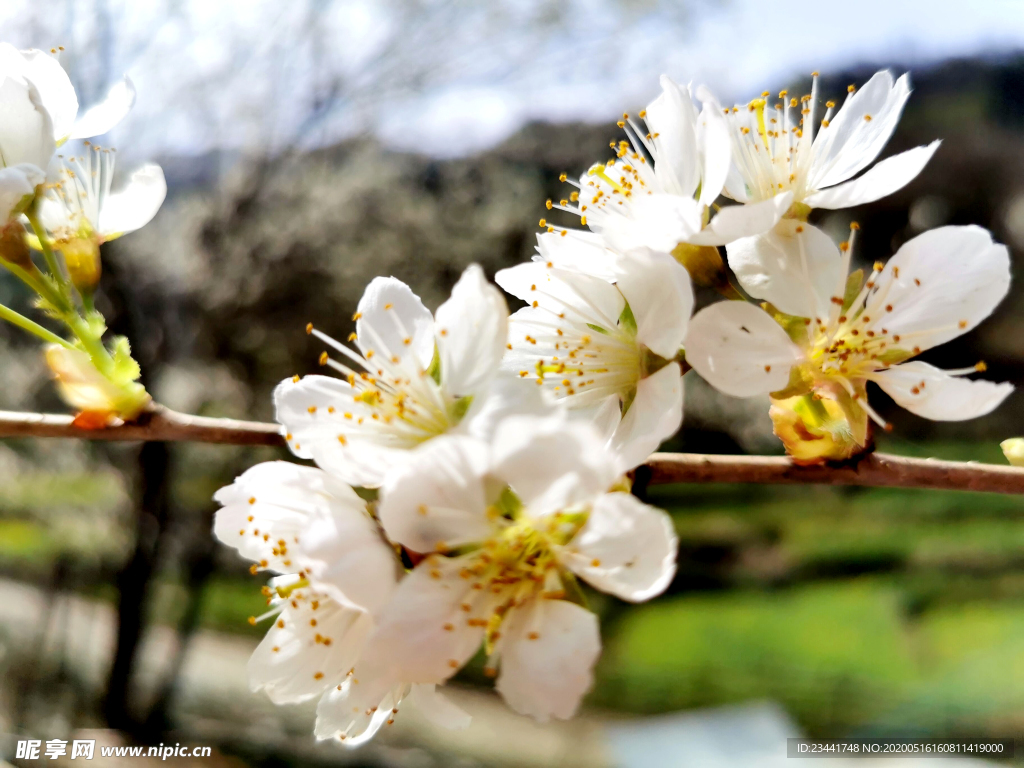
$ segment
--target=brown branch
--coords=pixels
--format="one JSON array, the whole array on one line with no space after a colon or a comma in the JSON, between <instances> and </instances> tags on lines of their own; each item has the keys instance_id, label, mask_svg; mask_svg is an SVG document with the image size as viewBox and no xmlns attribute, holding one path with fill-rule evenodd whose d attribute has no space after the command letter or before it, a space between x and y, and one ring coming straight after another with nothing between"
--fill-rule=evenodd
<instances>
[{"instance_id":1,"label":"brown branch","mask_svg":"<svg viewBox=\"0 0 1024 768\"><path fill-rule=\"evenodd\" d=\"M651 456L646 465L650 474L649 484L693 483L816 484L956 490L1010 494L1024 494L1024 469L1008 466L915 458L873 452L850 464L834 465L798 466L786 457L734 456L656 453Z\"/></svg>"},{"instance_id":2,"label":"brown branch","mask_svg":"<svg viewBox=\"0 0 1024 768\"><path fill-rule=\"evenodd\" d=\"M688 483L819 484L957 490L1024 495L1024 469L1007 466L913 458L880 453L871 453L854 462L841 465L797 466L786 457L708 455L656 453L646 463L647 483L652 484ZM135 422L99 429L78 427L71 416L8 412L0 412L0 437L58 437L94 440L141 441L185 441L243 445L285 446L277 424L192 416L156 406Z\"/></svg>"},{"instance_id":3,"label":"brown branch","mask_svg":"<svg viewBox=\"0 0 1024 768\"><path fill-rule=\"evenodd\" d=\"M196 416L179 413L161 406L156 406L132 422L112 427L94 429L77 426L72 416L10 412L0 411L0 437L56 437L116 441L186 441L242 445L285 446L278 424Z\"/></svg>"}]
</instances>

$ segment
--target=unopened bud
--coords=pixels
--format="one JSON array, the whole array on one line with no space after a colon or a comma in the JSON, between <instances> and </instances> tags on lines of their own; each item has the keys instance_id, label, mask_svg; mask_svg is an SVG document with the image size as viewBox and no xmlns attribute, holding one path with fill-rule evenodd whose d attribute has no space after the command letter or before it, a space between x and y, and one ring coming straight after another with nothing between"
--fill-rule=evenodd
<instances>
[{"instance_id":1,"label":"unopened bud","mask_svg":"<svg viewBox=\"0 0 1024 768\"><path fill-rule=\"evenodd\" d=\"M694 283L700 286L713 288L720 291L729 286L728 275L724 262L717 248L713 246L679 243L672 251L673 257L687 269Z\"/></svg>"},{"instance_id":2,"label":"unopened bud","mask_svg":"<svg viewBox=\"0 0 1024 768\"><path fill-rule=\"evenodd\" d=\"M18 266L24 269L33 269L34 267L31 257L31 251L26 240L26 230L19 220L14 219L10 221L0 229L0 258L7 262Z\"/></svg>"},{"instance_id":3,"label":"unopened bud","mask_svg":"<svg viewBox=\"0 0 1024 768\"><path fill-rule=\"evenodd\" d=\"M773 398L769 413L773 423L773 431L783 443L787 453L796 464L807 465L847 460L870 449L868 445L859 443L854 436L855 432L866 432L866 425L850 424L849 417L835 401L810 394L782 399Z\"/></svg>"},{"instance_id":4,"label":"unopened bud","mask_svg":"<svg viewBox=\"0 0 1024 768\"><path fill-rule=\"evenodd\" d=\"M94 238L86 235L58 242L58 245L64 257L69 276L77 289L84 293L92 293L99 283L101 272L100 251L99 246Z\"/></svg>"},{"instance_id":5,"label":"unopened bud","mask_svg":"<svg viewBox=\"0 0 1024 768\"><path fill-rule=\"evenodd\" d=\"M1024 467L1024 438L1017 437L1005 440L999 444L1006 458L1011 465L1019 467Z\"/></svg>"}]
</instances>

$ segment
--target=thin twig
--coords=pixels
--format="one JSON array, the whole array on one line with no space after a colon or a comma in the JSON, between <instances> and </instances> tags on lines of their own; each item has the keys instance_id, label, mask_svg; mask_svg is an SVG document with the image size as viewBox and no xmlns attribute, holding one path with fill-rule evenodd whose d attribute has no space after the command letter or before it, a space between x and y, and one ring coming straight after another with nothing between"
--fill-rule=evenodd
<instances>
[{"instance_id":1,"label":"thin twig","mask_svg":"<svg viewBox=\"0 0 1024 768\"><path fill-rule=\"evenodd\" d=\"M650 484L694 483L814 484L957 490L1011 494L1024 494L1024 469L1010 466L916 458L880 453L870 453L856 461L841 465L797 466L787 457L737 456L656 453L651 456L646 465Z\"/></svg>"},{"instance_id":2,"label":"thin twig","mask_svg":"<svg viewBox=\"0 0 1024 768\"><path fill-rule=\"evenodd\" d=\"M738 456L655 453L638 473L644 472L647 484L697 483L814 484L958 490L1024 495L1024 469L997 465L915 458L879 453L868 454L856 461L840 465L797 466L786 457L764 456ZM0 437L58 437L94 440L136 441L184 441L244 445L285 446L278 424L185 415L157 405L134 422L108 428L92 429L76 426L71 416L0 411Z\"/></svg>"},{"instance_id":3,"label":"thin twig","mask_svg":"<svg viewBox=\"0 0 1024 768\"><path fill-rule=\"evenodd\" d=\"M111 427L95 429L78 427L71 416L0 411L0 437L56 437L116 441L185 441L243 445L285 446L278 424L187 415L156 405L133 422Z\"/></svg>"}]
</instances>

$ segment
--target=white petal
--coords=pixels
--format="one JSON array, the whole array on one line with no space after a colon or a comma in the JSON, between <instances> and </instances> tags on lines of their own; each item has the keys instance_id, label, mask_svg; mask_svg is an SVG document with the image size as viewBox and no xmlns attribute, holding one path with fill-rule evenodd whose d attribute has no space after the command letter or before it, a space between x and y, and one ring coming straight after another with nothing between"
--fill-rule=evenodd
<instances>
[{"instance_id":1,"label":"white petal","mask_svg":"<svg viewBox=\"0 0 1024 768\"><path fill-rule=\"evenodd\" d=\"M710 206L721 193L732 164L732 148L729 128L719 108L707 103L703 107L698 123L698 140L702 149L703 168L699 201L702 205Z\"/></svg>"},{"instance_id":2,"label":"white petal","mask_svg":"<svg viewBox=\"0 0 1024 768\"><path fill-rule=\"evenodd\" d=\"M891 194L906 185L918 175L938 148L941 142L937 140L928 145L914 148L890 157L875 165L864 174L858 178L810 195L803 202L814 208L837 209L857 206L875 201Z\"/></svg>"},{"instance_id":3,"label":"white petal","mask_svg":"<svg viewBox=\"0 0 1024 768\"><path fill-rule=\"evenodd\" d=\"M830 122L828 128L821 128L815 137L808 185L812 189L822 189L847 180L871 163L885 146L895 129L904 106L910 94L909 77L904 73L893 86L892 75L887 71L880 71L846 101Z\"/></svg>"},{"instance_id":4,"label":"white petal","mask_svg":"<svg viewBox=\"0 0 1024 768\"><path fill-rule=\"evenodd\" d=\"M496 282L507 292L531 304L548 297L549 301L543 301L546 307L564 305L591 319L617 322L625 305L624 299L618 289L600 277L573 271L547 267L545 263L531 262L499 271L495 277Z\"/></svg>"},{"instance_id":5,"label":"white petal","mask_svg":"<svg viewBox=\"0 0 1024 768\"><path fill-rule=\"evenodd\" d=\"M611 282L615 279L618 254L607 247L604 238L593 232L577 230L566 230L562 232L544 232L537 235L537 254L533 260L543 262L555 268L579 272L603 278Z\"/></svg>"},{"instance_id":6,"label":"white petal","mask_svg":"<svg viewBox=\"0 0 1024 768\"><path fill-rule=\"evenodd\" d=\"M261 463L250 468L231 484L218 490L213 499L223 506L215 515L214 534L225 544L237 550L243 557L256 562L265 561L269 569L282 573L297 573L303 552L299 539L314 516L354 518L372 526L365 504L350 488L321 470L281 461ZM286 542L286 553L280 554L281 540Z\"/></svg>"},{"instance_id":7,"label":"white petal","mask_svg":"<svg viewBox=\"0 0 1024 768\"><path fill-rule=\"evenodd\" d=\"M700 232L690 238L688 242L700 245L725 245L737 240L767 232L775 226L790 207L792 200L792 193L786 192L763 201L723 207L719 212L712 217L708 225Z\"/></svg>"},{"instance_id":8,"label":"white petal","mask_svg":"<svg viewBox=\"0 0 1024 768\"><path fill-rule=\"evenodd\" d=\"M802 352L789 338L785 331L766 313L756 306L740 301L722 301L700 311L692 318L685 344L687 361L705 380L724 393L738 397L749 397L782 389L788 384L791 367L802 359Z\"/></svg>"},{"instance_id":9,"label":"white petal","mask_svg":"<svg viewBox=\"0 0 1024 768\"><path fill-rule=\"evenodd\" d=\"M659 445L678 431L682 423L683 391L681 369L674 361L652 375L639 380L635 397L619 423L611 441L611 447L618 457L620 470L624 472L646 461Z\"/></svg>"},{"instance_id":10,"label":"white petal","mask_svg":"<svg viewBox=\"0 0 1024 768\"><path fill-rule=\"evenodd\" d=\"M4 43L0 45L0 76L15 77L31 82L38 92L42 104L52 120L51 137L60 141L67 138L78 111L78 100L73 86L67 74L55 56L38 49L18 50L9 44Z\"/></svg>"},{"instance_id":11,"label":"white petal","mask_svg":"<svg viewBox=\"0 0 1024 768\"><path fill-rule=\"evenodd\" d=\"M540 416L552 413L555 406L545 400L542 389L532 382L515 375L511 375L506 371L500 371L482 396L476 396L461 425L468 435L490 443L499 422L512 415L533 415Z\"/></svg>"},{"instance_id":12,"label":"white petal","mask_svg":"<svg viewBox=\"0 0 1024 768\"><path fill-rule=\"evenodd\" d=\"M147 164L134 172L125 188L106 197L101 208L97 228L102 237L108 240L138 229L148 223L156 214L166 197L167 189L165 178L160 166L153 164Z\"/></svg>"},{"instance_id":13,"label":"white petal","mask_svg":"<svg viewBox=\"0 0 1024 768\"><path fill-rule=\"evenodd\" d=\"M828 319L831 298L841 277L842 261L838 248L824 232L808 224L787 219L782 221L768 233L735 241L727 246L728 261L741 285L751 296L768 301L782 312L804 318Z\"/></svg>"},{"instance_id":14,"label":"white petal","mask_svg":"<svg viewBox=\"0 0 1024 768\"><path fill-rule=\"evenodd\" d=\"M335 497L329 511L319 510L310 515L310 520L299 536L300 560L311 582L340 602L375 613L380 610L392 594L401 573L398 560L392 547L383 539L378 528L367 512L365 502L352 492L345 502Z\"/></svg>"},{"instance_id":15,"label":"white petal","mask_svg":"<svg viewBox=\"0 0 1024 768\"><path fill-rule=\"evenodd\" d=\"M472 718L463 710L438 691L434 684L419 684L412 686L406 700L409 704L415 705L425 719L433 725L451 730L460 730L468 727Z\"/></svg>"},{"instance_id":16,"label":"white petal","mask_svg":"<svg viewBox=\"0 0 1024 768\"><path fill-rule=\"evenodd\" d=\"M486 444L471 437L459 435L444 435L431 440L413 452L405 464L388 475L383 487L378 516L390 539L417 552L425 553L481 541L492 532L492 526L486 515L487 503L484 490L484 477L488 469L488 452Z\"/></svg>"},{"instance_id":17,"label":"white petal","mask_svg":"<svg viewBox=\"0 0 1024 768\"><path fill-rule=\"evenodd\" d=\"M42 169L47 169L55 149L52 121L35 86L23 80L7 77L0 82L0 165L8 167L24 163L32 164Z\"/></svg>"},{"instance_id":18,"label":"white petal","mask_svg":"<svg viewBox=\"0 0 1024 768\"><path fill-rule=\"evenodd\" d=\"M921 417L937 421L957 421L971 419L988 414L1001 404L1014 388L1008 383L997 383L951 376L940 369L920 361L911 361L874 374L871 378L902 407Z\"/></svg>"},{"instance_id":19,"label":"white petal","mask_svg":"<svg viewBox=\"0 0 1024 768\"><path fill-rule=\"evenodd\" d=\"M283 425L289 447L297 457L314 460L322 468L354 486L378 487L389 470L407 459L408 449L416 446L416 442L404 443L394 440L388 425L373 419L371 407L355 398L360 393L344 381L327 376L307 376L296 383L291 379L283 380L274 391L276 420Z\"/></svg>"},{"instance_id":20,"label":"white petal","mask_svg":"<svg viewBox=\"0 0 1024 768\"><path fill-rule=\"evenodd\" d=\"M604 447L599 433L589 423L567 420L562 413L548 417L519 416L507 418L497 428L494 441L491 474L509 484L533 515L540 516L587 501L611 486L618 474L614 455Z\"/></svg>"},{"instance_id":21,"label":"white petal","mask_svg":"<svg viewBox=\"0 0 1024 768\"><path fill-rule=\"evenodd\" d=\"M357 662L373 627L373 621L368 613L334 603L326 596L304 595L305 599L295 601L295 607L289 602L251 657L248 664L249 681L252 691L264 690L275 704L299 703L320 695L327 686L337 685ZM317 609L312 608L313 600L317 598Z\"/></svg>"},{"instance_id":22,"label":"white petal","mask_svg":"<svg viewBox=\"0 0 1024 768\"><path fill-rule=\"evenodd\" d=\"M641 247L648 247L658 251L669 252L680 242L690 242L701 231L703 206L691 197L659 193L639 194L632 201L628 215L609 217L609 221L601 232L611 247L622 252Z\"/></svg>"},{"instance_id":23,"label":"white petal","mask_svg":"<svg viewBox=\"0 0 1024 768\"><path fill-rule=\"evenodd\" d=\"M593 667L600 653L600 636L596 615L568 601L536 598L510 612L503 627L506 638L502 646L501 670L495 687L514 711L544 722L551 717L569 719L574 715L584 694L590 689L593 681Z\"/></svg>"},{"instance_id":24,"label":"white petal","mask_svg":"<svg viewBox=\"0 0 1024 768\"><path fill-rule=\"evenodd\" d=\"M666 75L662 75L660 81L663 92L647 107L645 119L652 135L656 153L655 173L664 191L670 194L692 198L700 181L701 166L696 134L697 113L688 88L684 90Z\"/></svg>"},{"instance_id":25,"label":"white petal","mask_svg":"<svg viewBox=\"0 0 1024 768\"><path fill-rule=\"evenodd\" d=\"M636 249L624 255L620 262L620 272L617 282L618 288L629 304L637 325L637 339L655 353L667 359L673 358L679 351L693 308L694 297L690 278L686 269L669 254L645 249Z\"/></svg>"},{"instance_id":26,"label":"white petal","mask_svg":"<svg viewBox=\"0 0 1024 768\"><path fill-rule=\"evenodd\" d=\"M360 676L362 667L389 670L395 679L415 683L443 683L473 656L482 641L484 630L479 624L490 618L493 608L490 589L473 589L473 579L464 577L467 566L474 564L473 555L455 558L430 555L401 581L392 599L378 618L378 628L369 640L365 658L356 667L356 678Z\"/></svg>"},{"instance_id":27,"label":"white petal","mask_svg":"<svg viewBox=\"0 0 1024 768\"><path fill-rule=\"evenodd\" d=\"M359 679L352 675L347 676L344 681L333 686L324 693L317 707L317 717L314 732L317 740L336 739L347 746L355 747L371 739L386 722L393 719L409 687L407 684L396 684L385 676L376 678L361 672Z\"/></svg>"},{"instance_id":28,"label":"white petal","mask_svg":"<svg viewBox=\"0 0 1024 768\"><path fill-rule=\"evenodd\" d=\"M585 525L561 553L562 562L594 587L631 602L642 602L664 592L676 571L677 540L671 519L665 512L644 504L628 493L617 492L602 495L595 501Z\"/></svg>"},{"instance_id":29,"label":"white petal","mask_svg":"<svg viewBox=\"0 0 1024 768\"><path fill-rule=\"evenodd\" d=\"M123 79L112 86L103 100L89 108L74 124L70 137L72 139L85 139L105 134L117 125L133 108L136 98L136 92L133 82L126 74Z\"/></svg>"},{"instance_id":30,"label":"white petal","mask_svg":"<svg viewBox=\"0 0 1024 768\"><path fill-rule=\"evenodd\" d=\"M892 338L892 345L900 348L925 350L968 332L989 315L1008 292L1010 281L1010 259L1006 246L994 243L988 230L973 226L947 226L925 232L904 244L875 279L876 287L866 309L873 319L872 326L878 333L884 327Z\"/></svg>"},{"instance_id":31,"label":"white petal","mask_svg":"<svg viewBox=\"0 0 1024 768\"><path fill-rule=\"evenodd\" d=\"M487 281L481 268L474 264L467 268L453 289L450 299L439 307L436 313L437 343L440 355L442 384L446 394L456 397L474 395L482 391L497 371L507 343L508 313L507 305L501 293Z\"/></svg>"},{"instance_id":32,"label":"white petal","mask_svg":"<svg viewBox=\"0 0 1024 768\"><path fill-rule=\"evenodd\" d=\"M358 320L356 324L357 342L364 355L370 350L388 357L403 357L411 352L420 369L428 369L434 354L435 342L433 317L420 300L404 282L392 277L375 277L367 287L357 307Z\"/></svg>"},{"instance_id":33,"label":"white petal","mask_svg":"<svg viewBox=\"0 0 1024 768\"><path fill-rule=\"evenodd\" d=\"M34 195L36 187L44 182L46 177L44 172L36 166L28 164L21 164L0 169L0 224L7 222L15 208L19 206L26 197Z\"/></svg>"}]
</instances>

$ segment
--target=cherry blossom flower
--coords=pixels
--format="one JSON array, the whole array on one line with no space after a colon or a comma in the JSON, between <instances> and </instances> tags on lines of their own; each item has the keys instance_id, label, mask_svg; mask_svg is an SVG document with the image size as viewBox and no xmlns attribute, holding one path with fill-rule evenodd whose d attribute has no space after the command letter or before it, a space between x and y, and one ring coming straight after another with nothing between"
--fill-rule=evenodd
<instances>
[{"instance_id":1,"label":"cherry blossom flower","mask_svg":"<svg viewBox=\"0 0 1024 768\"><path fill-rule=\"evenodd\" d=\"M356 312L355 350L312 328L307 329L341 355L341 363L324 354L320 360L346 377L310 376L283 381L275 392L277 415L293 452L354 485L377 488L391 468L404 460L409 450L428 440L454 430L481 434L507 408L519 406L525 387L496 380L507 337L508 308L499 290L488 284L479 265L468 267L434 318L406 284L394 278L374 278L365 291Z\"/></svg>"},{"instance_id":2,"label":"cherry blossom flower","mask_svg":"<svg viewBox=\"0 0 1024 768\"><path fill-rule=\"evenodd\" d=\"M135 104L135 86L127 76L112 86L104 100L89 109L79 118L79 102L71 80L53 53L36 49L20 50L7 43L0 43L0 75L21 80L32 84L38 96L39 102L51 118L51 134L56 146L70 139L86 139L106 133L124 118ZM45 162L40 166L46 168Z\"/></svg>"},{"instance_id":3,"label":"cherry blossom flower","mask_svg":"<svg viewBox=\"0 0 1024 768\"><path fill-rule=\"evenodd\" d=\"M849 275L851 245L844 242L842 252L817 229L795 230L801 269L795 273L763 272L760 292L770 303L767 311L745 302L721 302L704 309L692 319L686 341L686 359L707 381L726 394L743 397L772 392L774 399L804 396L804 404L825 421L821 398L840 408L855 445L866 445L868 416L883 426L885 422L867 403L866 384L874 381L901 406L924 418L945 421L965 420L989 413L1014 389L1010 384L966 380L964 375L984 370L983 364L949 372L910 358L972 330L995 309L1009 289L1010 269L1006 246L995 244L987 230L974 226L948 226L924 233L904 244L886 265L877 262L866 280L859 271Z\"/></svg>"},{"instance_id":4,"label":"cherry blossom flower","mask_svg":"<svg viewBox=\"0 0 1024 768\"><path fill-rule=\"evenodd\" d=\"M253 562L252 572L268 571L277 574L264 589L271 610L251 623L273 618L273 624L249 661L249 677L252 690L263 690L277 704L297 703L319 697L326 702L331 695L359 684L351 674L375 626L374 618L391 596L402 571L392 548L386 543L364 502L351 488L321 470L282 462L270 462L254 466L214 496L222 506L215 517L215 536ZM392 722L405 698L446 711L449 726L464 727L469 718L430 687L398 683L356 711L317 722L316 731L321 738L336 737L353 747L367 740L384 724Z\"/></svg>"},{"instance_id":5,"label":"cherry blossom flower","mask_svg":"<svg viewBox=\"0 0 1024 768\"><path fill-rule=\"evenodd\" d=\"M592 682L592 668L601 650L597 618L578 603L577 577L606 592L637 603L663 592L675 572L676 539L669 517L623 491L609 491L618 476L618 468L591 425L553 416L511 416L499 423L491 444L463 434L439 437L411 454L410 460L389 477L381 492L380 519L389 537L414 552L431 553L398 585L354 674L375 691L389 688L395 678L415 683L442 684L483 645L488 656L487 671L497 676L497 689L515 711L540 719L571 717Z\"/></svg>"},{"instance_id":6,"label":"cherry blossom flower","mask_svg":"<svg viewBox=\"0 0 1024 768\"><path fill-rule=\"evenodd\" d=\"M626 114L620 122L630 140L612 144L617 158L593 166L575 183L579 190L557 204L548 200L548 207L580 215L582 223L605 237L609 243L623 251L640 245L669 253L681 245L715 246L770 229L789 208L790 196L767 199L759 205L726 208L712 215L712 205L721 192L730 170L731 150L728 124L717 107L707 105L698 113L690 86L682 87L664 74L661 79L662 93L638 116L646 122L646 130ZM550 231L559 230L545 220L540 223Z\"/></svg>"},{"instance_id":7,"label":"cherry blossom flower","mask_svg":"<svg viewBox=\"0 0 1024 768\"><path fill-rule=\"evenodd\" d=\"M678 357L693 305L693 292L687 271L668 254L637 248L626 254L615 253L587 237L557 237L541 240L541 260L500 271L495 277L500 287L530 304L511 316L508 352L502 364L506 371L535 383L578 416L595 422L603 439L619 457L619 467L623 472L643 462L660 444L678 430L682 420L683 390ZM582 272L588 262L596 265L597 275Z\"/></svg>"}]
</instances>

